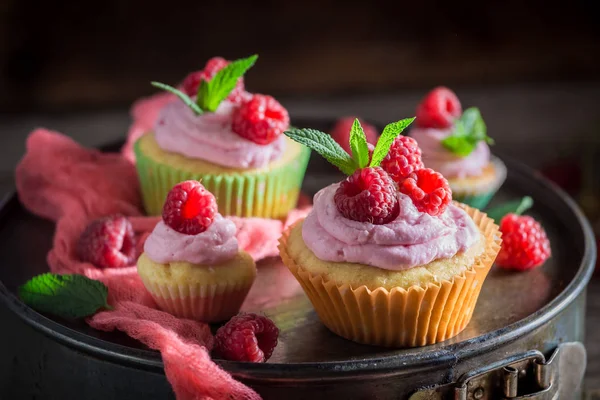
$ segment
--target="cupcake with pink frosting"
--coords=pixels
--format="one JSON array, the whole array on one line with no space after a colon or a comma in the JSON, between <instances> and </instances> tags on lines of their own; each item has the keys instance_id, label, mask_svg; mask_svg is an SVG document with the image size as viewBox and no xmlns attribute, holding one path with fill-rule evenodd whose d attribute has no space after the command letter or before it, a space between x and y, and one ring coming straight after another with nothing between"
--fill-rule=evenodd
<instances>
[{"instance_id":1,"label":"cupcake with pink frosting","mask_svg":"<svg viewBox=\"0 0 600 400\"><path fill-rule=\"evenodd\" d=\"M296 205L310 153L307 149L285 137L282 133L289 125L289 116L287 110L271 96L250 93L245 90L243 74L255 63L257 56L230 62L218 57L209 60L204 69L188 75L179 89L153 81L154 86L175 94L176 98L161 109L153 130L142 136L136 143L134 148L145 208L149 215L160 215L164 200L170 188L184 180L199 180L216 197L219 208L223 214L247 217L284 218Z\"/></svg>"},{"instance_id":2,"label":"cupcake with pink frosting","mask_svg":"<svg viewBox=\"0 0 600 400\"><path fill-rule=\"evenodd\" d=\"M425 166L440 172L447 178L452 189L454 199L480 209L484 208L506 179L506 167L498 158L491 156L489 145L494 142L487 136L485 124L478 109L473 107L463 111L459 99L452 91L444 87L439 87L432 90L422 101L417 108L416 125L411 131L411 135L418 143L422 151L422 156Z\"/></svg>"},{"instance_id":3,"label":"cupcake with pink frosting","mask_svg":"<svg viewBox=\"0 0 600 400\"><path fill-rule=\"evenodd\" d=\"M309 129L290 129L286 135L313 148L348 176L345 180L323 188L314 197L314 207L307 217L290 227L282 236L279 247L282 260L301 284L322 322L333 332L343 337L360 343L396 347L414 347L436 343L457 335L469 323L482 285L500 249L501 242L498 227L492 220L478 210L452 200L452 192L446 179L438 172L424 167L413 139L398 135L414 120L408 119L389 124L383 131L374 149L370 151L357 119L350 132L351 157L325 133Z\"/></svg>"},{"instance_id":4,"label":"cupcake with pink frosting","mask_svg":"<svg viewBox=\"0 0 600 400\"><path fill-rule=\"evenodd\" d=\"M226 320L237 314L253 283L256 276L256 266L251 256L238 248L235 224L218 213L216 198L197 181L186 181L177 185L169 192L163 209L162 218L144 243L144 251L137 261L138 272L145 286L161 309L176 316L206 322L217 322Z\"/></svg>"}]
</instances>

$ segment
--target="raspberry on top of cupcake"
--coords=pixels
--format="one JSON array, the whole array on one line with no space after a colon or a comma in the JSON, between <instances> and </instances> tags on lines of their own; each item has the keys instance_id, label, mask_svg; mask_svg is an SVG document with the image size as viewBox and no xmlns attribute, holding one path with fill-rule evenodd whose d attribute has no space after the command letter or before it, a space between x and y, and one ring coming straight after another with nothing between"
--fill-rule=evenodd
<instances>
[{"instance_id":1,"label":"raspberry on top of cupcake","mask_svg":"<svg viewBox=\"0 0 600 400\"><path fill-rule=\"evenodd\" d=\"M238 312L256 276L256 267L250 255L239 249L235 224L218 213L215 197L196 181L185 181L172 188L167 197L163 210L162 219L156 226L144 243L144 252L138 260L137 266L140 277L160 308L177 316L211 322L226 320Z\"/></svg>"},{"instance_id":2,"label":"raspberry on top of cupcake","mask_svg":"<svg viewBox=\"0 0 600 400\"><path fill-rule=\"evenodd\" d=\"M398 135L413 121L409 118L387 126L373 151L370 153L358 119L353 125L350 136L351 156L329 140L327 135L311 130L292 129L286 132L289 137L307 145L324 154L327 159L350 176L341 182L324 188L315 195L313 209L303 223L302 235L305 245L322 261L358 263L380 268L399 271L426 264L441 258L448 258L466 250L478 242L481 236L476 226L464 210L451 203L452 193L447 181L440 173L424 167L420 155L420 151L414 139Z\"/></svg>"},{"instance_id":3,"label":"raspberry on top of cupcake","mask_svg":"<svg viewBox=\"0 0 600 400\"><path fill-rule=\"evenodd\" d=\"M289 124L289 116L287 110L271 96L250 93L245 90L243 74L254 65L257 59L256 55L230 63L219 56L209 60L203 70L191 73L183 80L182 91L161 83L153 82L154 86L172 92L182 100L169 103L161 110L155 128L155 138L160 148L192 158L199 158L222 166L234 168L260 168L281 157L285 149L285 138L282 134Z\"/></svg>"},{"instance_id":4,"label":"raspberry on top of cupcake","mask_svg":"<svg viewBox=\"0 0 600 400\"><path fill-rule=\"evenodd\" d=\"M371 151L358 119L354 123L349 134L351 155L347 153L327 134L311 129L289 129L285 134L319 153L349 177L340 182L325 187L315 195L313 208L306 218L286 230L280 240L280 253L283 261L302 285L324 324L335 333L356 342L390 346L414 346L435 343L456 335L469 322L480 288L500 248L498 228L493 221L477 210L452 201L452 192L446 179L438 172L424 167L419 149L414 139L398 136L415 119L405 119L386 126L375 146Z\"/></svg>"},{"instance_id":5,"label":"raspberry on top of cupcake","mask_svg":"<svg viewBox=\"0 0 600 400\"><path fill-rule=\"evenodd\" d=\"M289 113L276 99L268 95L251 93L246 90L243 76L253 66L258 57L254 56L229 62L219 57L211 58L203 69L189 74L178 88L157 82L151 82L154 86L174 94L176 98L161 109L152 131L146 133L135 143L134 148L144 203L147 212L152 215L159 215L168 189L181 181L192 179L202 181L206 188L216 196L222 214L246 217L283 218L296 204L309 156L309 151L281 134L290 125Z\"/></svg>"},{"instance_id":6,"label":"raspberry on top of cupcake","mask_svg":"<svg viewBox=\"0 0 600 400\"><path fill-rule=\"evenodd\" d=\"M447 178L457 200L478 208L485 207L493 195L505 180L506 168L500 160L491 156L489 146L493 141L487 134L487 128L478 108L471 107L463 111L460 101L454 92L445 87L437 87L427 94L417 108L416 126L411 131L411 137L415 138L421 148L425 166L440 172Z\"/></svg>"}]
</instances>

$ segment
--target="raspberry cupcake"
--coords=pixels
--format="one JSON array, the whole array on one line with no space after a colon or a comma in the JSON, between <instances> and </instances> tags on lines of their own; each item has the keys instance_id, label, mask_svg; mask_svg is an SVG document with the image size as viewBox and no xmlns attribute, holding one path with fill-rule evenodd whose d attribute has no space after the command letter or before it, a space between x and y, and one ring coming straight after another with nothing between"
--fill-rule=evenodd
<instances>
[{"instance_id":1,"label":"raspberry cupcake","mask_svg":"<svg viewBox=\"0 0 600 400\"><path fill-rule=\"evenodd\" d=\"M206 322L217 322L226 320L237 314L256 277L255 263L249 254L240 250L235 236L236 230L235 224L218 213L215 197L196 181L186 181L177 185L169 192L163 210L163 219L156 226L144 244L144 251L137 261L137 270L145 286L161 309L176 316Z\"/></svg>"},{"instance_id":2,"label":"raspberry cupcake","mask_svg":"<svg viewBox=\"0 0 600 400\"><path fill-rule=\"evenodd\" d=\"M308 149L288 139L282 134L289 124L289 116L287 110L271 96L247 93L244 88L243 74L255 63L256 56L229 63L221 58L212 58L203 70L190 74L184 81L180 90L154 81L154 86L176 94L177 98L162 108L153 130L142 136L134 145L134 149L145 209L150 216L160 214L167 191L177 183L187 180L199 180L216 197L219 209L225 215L248 217L283 218L296 204L310 153Z\"/></svg>"},{"instance_id":3,"label":"raspberry cupcake","mask_svg":"<svg viewBox=\"0 0 600 400\"><path fill-rule=\"evenodd\" d=\"M312 130L292 129L285 134L312 147L349 176L343 181L324 188L315 195L313 208L307 217L290 227L280 239L280 253L283 261L301 284L322 322L333 332L354 342L394 347L413 347L436 343L457 335L469 323L482 285L500 248L498 225L478 210L451 200L452 192L445 178L439 173L421 166L419 157L409 166L401 163L408 174L402 177L398 186L380 165L392 144L396 145L396 154L400 154L403 140L393 140L412 120L404 120L386 127L370 158L366 141L358 128L350 138L352 158L322 133ZM359 127L358 121L352 131Z\"/></svg>"},{"instance_id":4,"label":"raspberry cupcake","mask_svg":"<svg viewBox=\"0 0 600 400\"><path fill-rule=\"evenodd\" d=\"M494 142L487 136L485 124L478 109L473 107L463 111L459 99L452 91L444 87L438 87L431 91L422 101L417 109L415 126L411 131L411 135L419 144L425 166L442 173L448 181L452 189L454 199L480 209L484 208L506 179L506 167L498 158L491 156L489 145Z\"/></svg>"}]
</instances>

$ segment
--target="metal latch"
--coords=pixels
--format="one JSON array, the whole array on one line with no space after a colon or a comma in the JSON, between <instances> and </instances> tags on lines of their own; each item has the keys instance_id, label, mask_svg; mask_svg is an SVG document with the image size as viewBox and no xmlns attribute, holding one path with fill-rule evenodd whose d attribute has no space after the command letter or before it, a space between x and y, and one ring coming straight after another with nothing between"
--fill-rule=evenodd
<instances>
[{"instance_id":1,"label":"metal latch","mask_svg":"<svg viewBox=\"0 0 600 400\"><path fill-rule=\"evenodd\" d=\"M547 360L541 352L534 350L518 354L473 370L464 374L455 382L430 388L422 389L412 395L409 400L439 400L443 399L466 400L499 399L530 399L553 400L561 398L566 399L573 399L576 391L581 382L585 368L586 358L585 349L582 344L577 342L561 344Z\"/></svg>"}]
</instances>

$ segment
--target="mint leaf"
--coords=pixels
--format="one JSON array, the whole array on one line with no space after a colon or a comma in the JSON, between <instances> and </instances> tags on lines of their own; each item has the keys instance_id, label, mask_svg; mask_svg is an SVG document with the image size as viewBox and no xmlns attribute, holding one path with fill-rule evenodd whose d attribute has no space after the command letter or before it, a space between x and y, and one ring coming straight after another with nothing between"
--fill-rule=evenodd
<instances>
[{"instance_id":1,"label":"mint leaf","mask_svg":"<svg viewBox=\"0 0 600 400\"><path fill-rule=\"evenodd\" d=\"M227 65L226 67L217 72L209 82L202 80L198 90L196 102L201 109L212 112L216 111L221 102L226 99L235 87L239 78L243 76L247 70L253 66L259 55L254 55L247 58L236 60Z\"/></svg>"},{"instance_id":2,"label":"mint leaf","mask_svg":"<svg viewBox=\"0 0 600 400\"><path fill-rule=\"evenodd\" d=\"M465 136L461 136L452 134L452 135L447 137L442 140L441 143L445 148L449 150L453 153L461 157L465 157L469 155L474 149L477 144Z\"/></svg>"},{"instance_id":3,"label":"mint leaf","mask_svg":"<svg viewBox=\"0 0 600 400\"><path fill-rule=\"evenodd\" d=\"M283 133L293 140L310 148L318 153L339 169L345 174L350 175L357 169L357 165L348 153L347 154L331 136L323 132L313 129L306 128L302 129L294 128L290 128Z\"/></svg>"},{"instance_id":4,"label":"mint leaf","mask_svg":"<svg viewBox=\"0 0 600 400\"><path fill-rule=\"evenodd\" d=\"M521 214L533 206L533 200L530 196L526 196L521 199L507 202L501 205L495 207L487 211L487 215L494 220L498 222L507 214L512 213L519 215Z\"/></svg>"},{"instance_id":5,"label":"mint leaf","mask_svg":"<svg viewBox=\"0 0 600 400\"><path fill-rule=\"evenodd\" d=\"M363 168L367 166L369 162L369 151L364 131L358 119L355 119L350 132L350 146L352 153L353 160L357 163L359 168Z\"/></svg>"},{"instance_id":6,"label":"mint leaf","mask_svg":"<svg viewBox=\"0 0 600 400\"><path fill-rule=\"evenodd\" d=\"M370 165L372 167L380 166L380 164L388 153L390 148L396 137L400 135L404 129L405 129L415 120L414 116L413 118L409 118L388 124L384 129L374 149Z\"/></svg>"},{"instance_id":7,"label":"mint leaf","mask_svg":"<svg viewBox=\"0 0 600 400\"><path fill-rule=\"evenodd\" d=\"M173 87L162 83L153 81L151 84L153 86L164 90L174 94L178 97L197 115L203 114L202 108L197 105L188 95Z\"/></svg>"},{"instance_id":8,"label":"mint leaf","mask_svg":"<svg viewBox=\"0 0 600 400\"><path fill-rule=\"evenodd\" d=\"M35 277L19 287L19 296L23 302L36 310L66 318L78 318L92 315L101 308L112 309L107 303L108 288L102 283L77 274L67 275L62 275L46 273Z\"/></svg>"},{"instance_id":9,"label":"mint leaf","mask_svg":"<svg viewBox=\"0 0 600 400\"><path fill-rule=\"evenodd\" d=\"M484 141L489 144L493 144L494 140L487 136L487 128L478 108L472 107L465 110L459 119L455 123L453 134L441 140L441 144L450 151L459 156L464 157L470 154L475 148L479 141Z\"/></svg>"}]
</instances>

